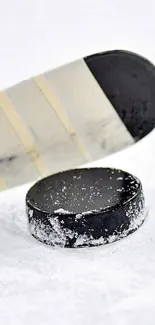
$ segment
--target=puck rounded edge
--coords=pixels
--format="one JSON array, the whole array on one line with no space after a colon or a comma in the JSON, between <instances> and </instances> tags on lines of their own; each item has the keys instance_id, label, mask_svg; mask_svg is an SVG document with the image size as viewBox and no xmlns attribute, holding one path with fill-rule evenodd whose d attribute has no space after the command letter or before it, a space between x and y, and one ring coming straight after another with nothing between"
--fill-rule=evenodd
<instances>
[{"instance_id":1,"label":"puck rounded edge","mask_svg":"<svg viewBox=\"0 0 155 325\"><path fill-rule=\"evenodd\" d=\"M39 241L48 245L54 246L74 248L83 247L99 246L100 245L111 243L127 236L137 230L141 226L145 219L146 214L145 205L145 201L141 182L138 178L126 172L117 169L109 168L85 168L83 169L76 169L49 176L34 184L27 193L26 198L26 210L28 218L30 233ZM102 173L103 172L110 171L114 174L118 172L123 173L132 179L136 188L137 186L137 191L134 190L133 194L127 201L112 207L104 207L99 210L95 209L90 211L78 212L70 212L63 209L57 209L50 213L50 212L40 208L34 204L35 200L31 196L32 189L47 181L47 187L49 179L50 180L58 175L63 177L64 173L73 173L77 171L85 172L95 170L95 169Z\"/></svg>"}]
</instances>

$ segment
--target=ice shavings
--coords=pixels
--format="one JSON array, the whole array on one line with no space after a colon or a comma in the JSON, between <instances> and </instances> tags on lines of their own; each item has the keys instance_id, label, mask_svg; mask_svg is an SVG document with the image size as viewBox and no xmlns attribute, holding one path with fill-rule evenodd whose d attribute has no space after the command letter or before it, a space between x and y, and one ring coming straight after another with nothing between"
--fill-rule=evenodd
<instances>
[{"instance_id":1,"label":"ice shavings","mask_svg":"<svg viewBox=\"0 0 155 325\"><path fill-rule=\"evenodd\" d=\"M69 214L73 213L69 211L62 208L58 208L60 209L54 210L54 213L59 213L65 214Z\"/></svg>"},{"instance_id":2,"label":"ice shavings","mask_svg":"<svg viewBox=\"0 0 155 325\"><path fill-rule=\"evenodd\" d=\"M136 211L135 210L132 218L130 222L129 228L126 230L121 231L123 232L119 232L115 233L107 238L105 239L102 235L99 239L95 239L91 236L87 236L86 234L78 236L78 237L74 245L74 247L80 247L88 245L94 246L111 243L127 236L134 231L139 228L144 221L146 217L147 213L147 209L143 209L142 207L142 210L140 212Z\"/></svg>"},{"instance_id":3,"label":"ice shavings","mask_svg":"<svg viewBox=\"0 0 155 325\"><path fill-rule=\"evenodd\" d=\"M144 207L144 202L143 200L139 202L138 207L134 204L131 203L129 206L128 211L126 211L126 215L130 221L129 228L122 231L114 231L114 233L108 237L104 238L102 235L100 238L94 239L92 235L83 234L83 235L79 234L75 231L64 227L63 224L63 220L60 221L58 217L54 216L48 217L49 224L43 223L43 221L39 220L36 221L35 218L30 220L30 231L33 236L41 241L53 246L58 246L65 247L69 239L74 239L75 242L73 247L94 246L109 243L111 243L115 241L125 237L140 227L145 219L146 214L146 210ZM91 214L92 211L87 211L87 213L82 213L75 216L74 222L81 220L81 223L83 217L87 215ZM29 213L31 215L31 209Z\"/></svg>"}]
</instances>

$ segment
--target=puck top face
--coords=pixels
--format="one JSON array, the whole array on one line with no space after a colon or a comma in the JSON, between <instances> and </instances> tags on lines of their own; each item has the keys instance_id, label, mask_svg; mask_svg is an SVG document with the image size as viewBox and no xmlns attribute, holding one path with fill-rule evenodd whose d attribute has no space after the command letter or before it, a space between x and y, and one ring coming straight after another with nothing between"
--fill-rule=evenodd
<instances>
[{"instance_id":1,"label":"puck top face","mask_svg":"<svg viewBox=\"0 0 155 325\"><path fill-rule=\"evenodd\" d=\"M100 213L116 209L121 206L125 206L127 202L132 201L142 190L140 181L132 175L120 170L107 168L92 168L88 169L77 169L59 173L40 180L28 191L26 198L26 202L33 208L39 211L41 211L47 214L67 214L78 214L85 213L83 214Z\"/></svg>"}]
</instances>

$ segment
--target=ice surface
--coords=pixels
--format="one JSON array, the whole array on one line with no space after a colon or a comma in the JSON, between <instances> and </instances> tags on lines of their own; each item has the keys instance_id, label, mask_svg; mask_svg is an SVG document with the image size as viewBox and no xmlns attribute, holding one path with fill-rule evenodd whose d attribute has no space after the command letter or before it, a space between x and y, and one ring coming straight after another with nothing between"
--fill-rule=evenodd
<instances>
[{"instance_id":1,"label":"ice surface","mask_svg":"<svg viewBox=\"0 0 155 325\"><path fill-rule=\"evenodd\" d=\"M155 130L150 135L132 147L119 153L94 163L90 166L110 166L124 169L136 175L140 178L143 184L146 198L146 203L149 208L149 214L143 225L133 234L115 243L93 248L71 249L52 248L38 242L29 234L25 209L25 194L30 185L26 185L0 193L0 325L15 325L87 325L131 325L154 325L155 319L155 237L155 220L154 216L155 210L155 144Z\"/></svg>"}]
</instances>

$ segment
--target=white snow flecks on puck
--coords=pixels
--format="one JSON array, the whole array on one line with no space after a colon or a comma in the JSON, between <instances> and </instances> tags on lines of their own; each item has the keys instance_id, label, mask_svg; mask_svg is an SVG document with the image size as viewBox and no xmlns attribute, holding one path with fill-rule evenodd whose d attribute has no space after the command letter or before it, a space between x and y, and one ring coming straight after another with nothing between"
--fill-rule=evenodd
<instances>
[{"instance_id":1,"label":"white snow flecks on puck","mask_svg":"<svg viewBox=\"0 0 155 325\"><path fill-rule=\"evenodd\" d=\"M60 208L54 211L54 213L68 214L71 214L73 212L68 211L63 208Z\"/></svg>"},{"instance_id":2,"label":"white snow flecks on puck","mask_svg":"<svg viewBox=\"0 0 155 325\"><path fill-rule=\"evenodd\" d=\"M68 239L75 239L74 247L95 246L110 243L125 237L139 228L144 221L147 214L147 211L142 201L140 201L137 208L131 203L127 212L126 211L126 216L130 218L130 222L129 227L121 232L114 231L114 233L108 237L104 238L102 235L100 238L96 239L93 238L93 235L88 236L86 233L82 235L73 230L63 227L63 219L61 222L58 217L54 216L47 217L50 224L46 224L41 221L34 218L30 218L30 226L29 224L31 234L40 241L45 243L49 245L56 246L65 247ZM83 214L78 214L75 218L75 223L78 219L83 218ZM30 209L29 215L32 214Z\"/></svg>"}]
</instances>

